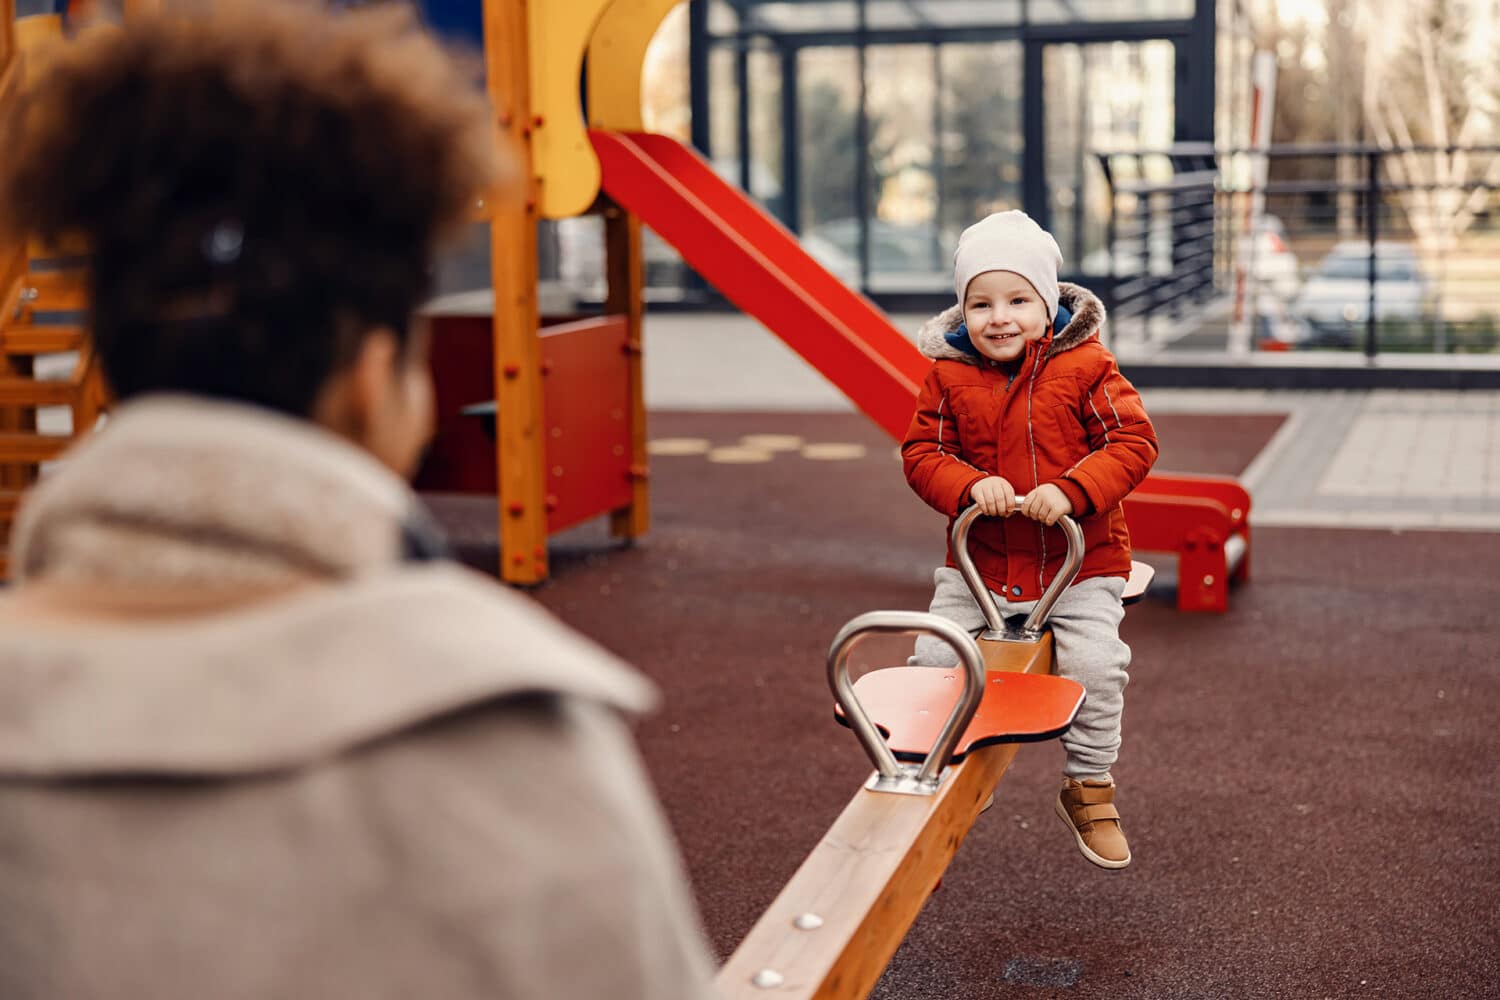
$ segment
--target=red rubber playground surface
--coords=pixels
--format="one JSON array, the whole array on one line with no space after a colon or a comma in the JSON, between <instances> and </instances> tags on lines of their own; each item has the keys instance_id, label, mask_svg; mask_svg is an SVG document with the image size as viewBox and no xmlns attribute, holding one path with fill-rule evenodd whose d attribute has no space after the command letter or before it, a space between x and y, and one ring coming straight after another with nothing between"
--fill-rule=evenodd
<instances>
[{"instance_id":1,"label":"red rubber playground surface","mask_svg":"<svg viewBox=\"0 0 1500 1000\"><path fill-rule=\"evenodd\" d=\"M1129 609L1123 632L1135 651L1117 781L1135 861L1125 872L1107 873L1085 863L1052 810L1062 755L1055 743L1024 747L874 993L880 998L1025 997L1500 997L1500 587L1500 534L1256 528L1252 583L1233 591L1228 615L1182 614L1173 608L1169 562L1145 601ZM943 521L909 494L888 438L854 414L653 414L652 438L692 437L732 446L749 434L797 435L807 444L855 444L819 461L789 450L759 464L715 464L700 453L652 458L652 534L633 549L616 546L597 523L554 540L554 577L535 598L657 680L663 708L638 726L639 740L686 859L712 944L726 957L871 770L850 732L833 723L823 659L835 631L852 616L876 608L925 608L942 550ZM1163 416L1161 471L1238 473L1276 430L1276 417ZM493 503L439 498L435 505L470 562L494 566Z\"/></svg>"}]
</instances>

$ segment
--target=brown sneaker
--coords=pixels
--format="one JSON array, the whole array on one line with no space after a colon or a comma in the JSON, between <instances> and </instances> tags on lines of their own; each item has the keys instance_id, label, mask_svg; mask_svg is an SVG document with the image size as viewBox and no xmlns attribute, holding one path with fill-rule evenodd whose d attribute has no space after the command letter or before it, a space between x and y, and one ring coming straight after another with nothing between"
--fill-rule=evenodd
<instances>
[{"instance_id":1,"label":"brown sneaker","mask_svg":"<svg viewBox=\"0 0 1500 1000\"><path fill-rule=\"evenodd\" d=\"M1131 862L1131 854L1119 821L1119 814L1113 803L1115 788L1112 783L1092 780L1080 782L1067 778L1057 800L1055 811L1073 833L1082 854L1093 864L1108 869L1122 869Z\"/></svg>"}]
</instances>

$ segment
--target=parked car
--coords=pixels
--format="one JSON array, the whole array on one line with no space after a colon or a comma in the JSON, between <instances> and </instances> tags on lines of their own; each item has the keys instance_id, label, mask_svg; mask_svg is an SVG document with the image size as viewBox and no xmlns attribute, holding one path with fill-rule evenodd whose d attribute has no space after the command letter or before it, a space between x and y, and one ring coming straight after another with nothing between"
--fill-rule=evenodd
<instances>
[{"instance_id":1,"label":"parked car","mask_svg":"<svg viewBox=\"0 0 1500 1000\"><path fill-rule=\"evenodd\" d=\"M1308 325L1307 346L1351 347L1361 342L1369 313L1371 294L1370 270L1371 252L1368 242L1350 241L1337 244L1306 282L1294 303L1293 314ZM1424 320L1432 299L1433 286L1422 270L1418 256L1411 245L1378 241L1375 245L1375 319L1382 324L1403 323L1418 324Z\"/></svg>"}]
</instances>

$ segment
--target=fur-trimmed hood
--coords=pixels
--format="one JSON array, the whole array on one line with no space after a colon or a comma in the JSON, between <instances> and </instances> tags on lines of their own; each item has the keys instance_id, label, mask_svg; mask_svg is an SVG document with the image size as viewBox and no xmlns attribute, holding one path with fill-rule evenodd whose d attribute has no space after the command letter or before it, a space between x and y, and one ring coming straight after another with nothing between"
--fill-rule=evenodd
<instances>
[{"instance_id":1,"label":"fur-trimmed hood","mask_svg":"<svg viewBox=\"0 0 1500 1000\"><path fill-rule=\"evenodd\" d=\"M1105 308L1096 295L1081 286L1067 282L1059 284L1059 305L1072 313L1072 318L1061 332L1053 334L1044 356L1049 357L1077 346L1092 338L1099 336L1106 318ZM933 360L956 360L977 364L980 359L949 344L945 338L963 324L962 305L954 305L926 321L918 333L918 347L923 355Z\"/></svg>"}]
</instances>

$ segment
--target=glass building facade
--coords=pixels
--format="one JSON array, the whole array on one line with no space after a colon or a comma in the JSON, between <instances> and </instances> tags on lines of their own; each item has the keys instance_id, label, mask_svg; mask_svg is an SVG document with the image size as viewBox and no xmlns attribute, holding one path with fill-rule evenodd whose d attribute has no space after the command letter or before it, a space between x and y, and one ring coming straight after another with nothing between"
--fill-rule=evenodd
<instances>
[{"instance_id":1,"label":"glass building facade","mask_svg":"<svg viewBox=\"0 0 1500 1000\"><path fill-rule=\"evenodd\" d=\"M1109 273L1109 195L1095 152L1154 148L1215 138L1216 0L690 0L689 32L692 143L785 223L828 268L889 306L927 306L934 297L951 295L951 251L962 228L993 210L1022 208L1053 232L1063 250L1065 277L1078 280Z\"/></svg>"}]
</instances>

